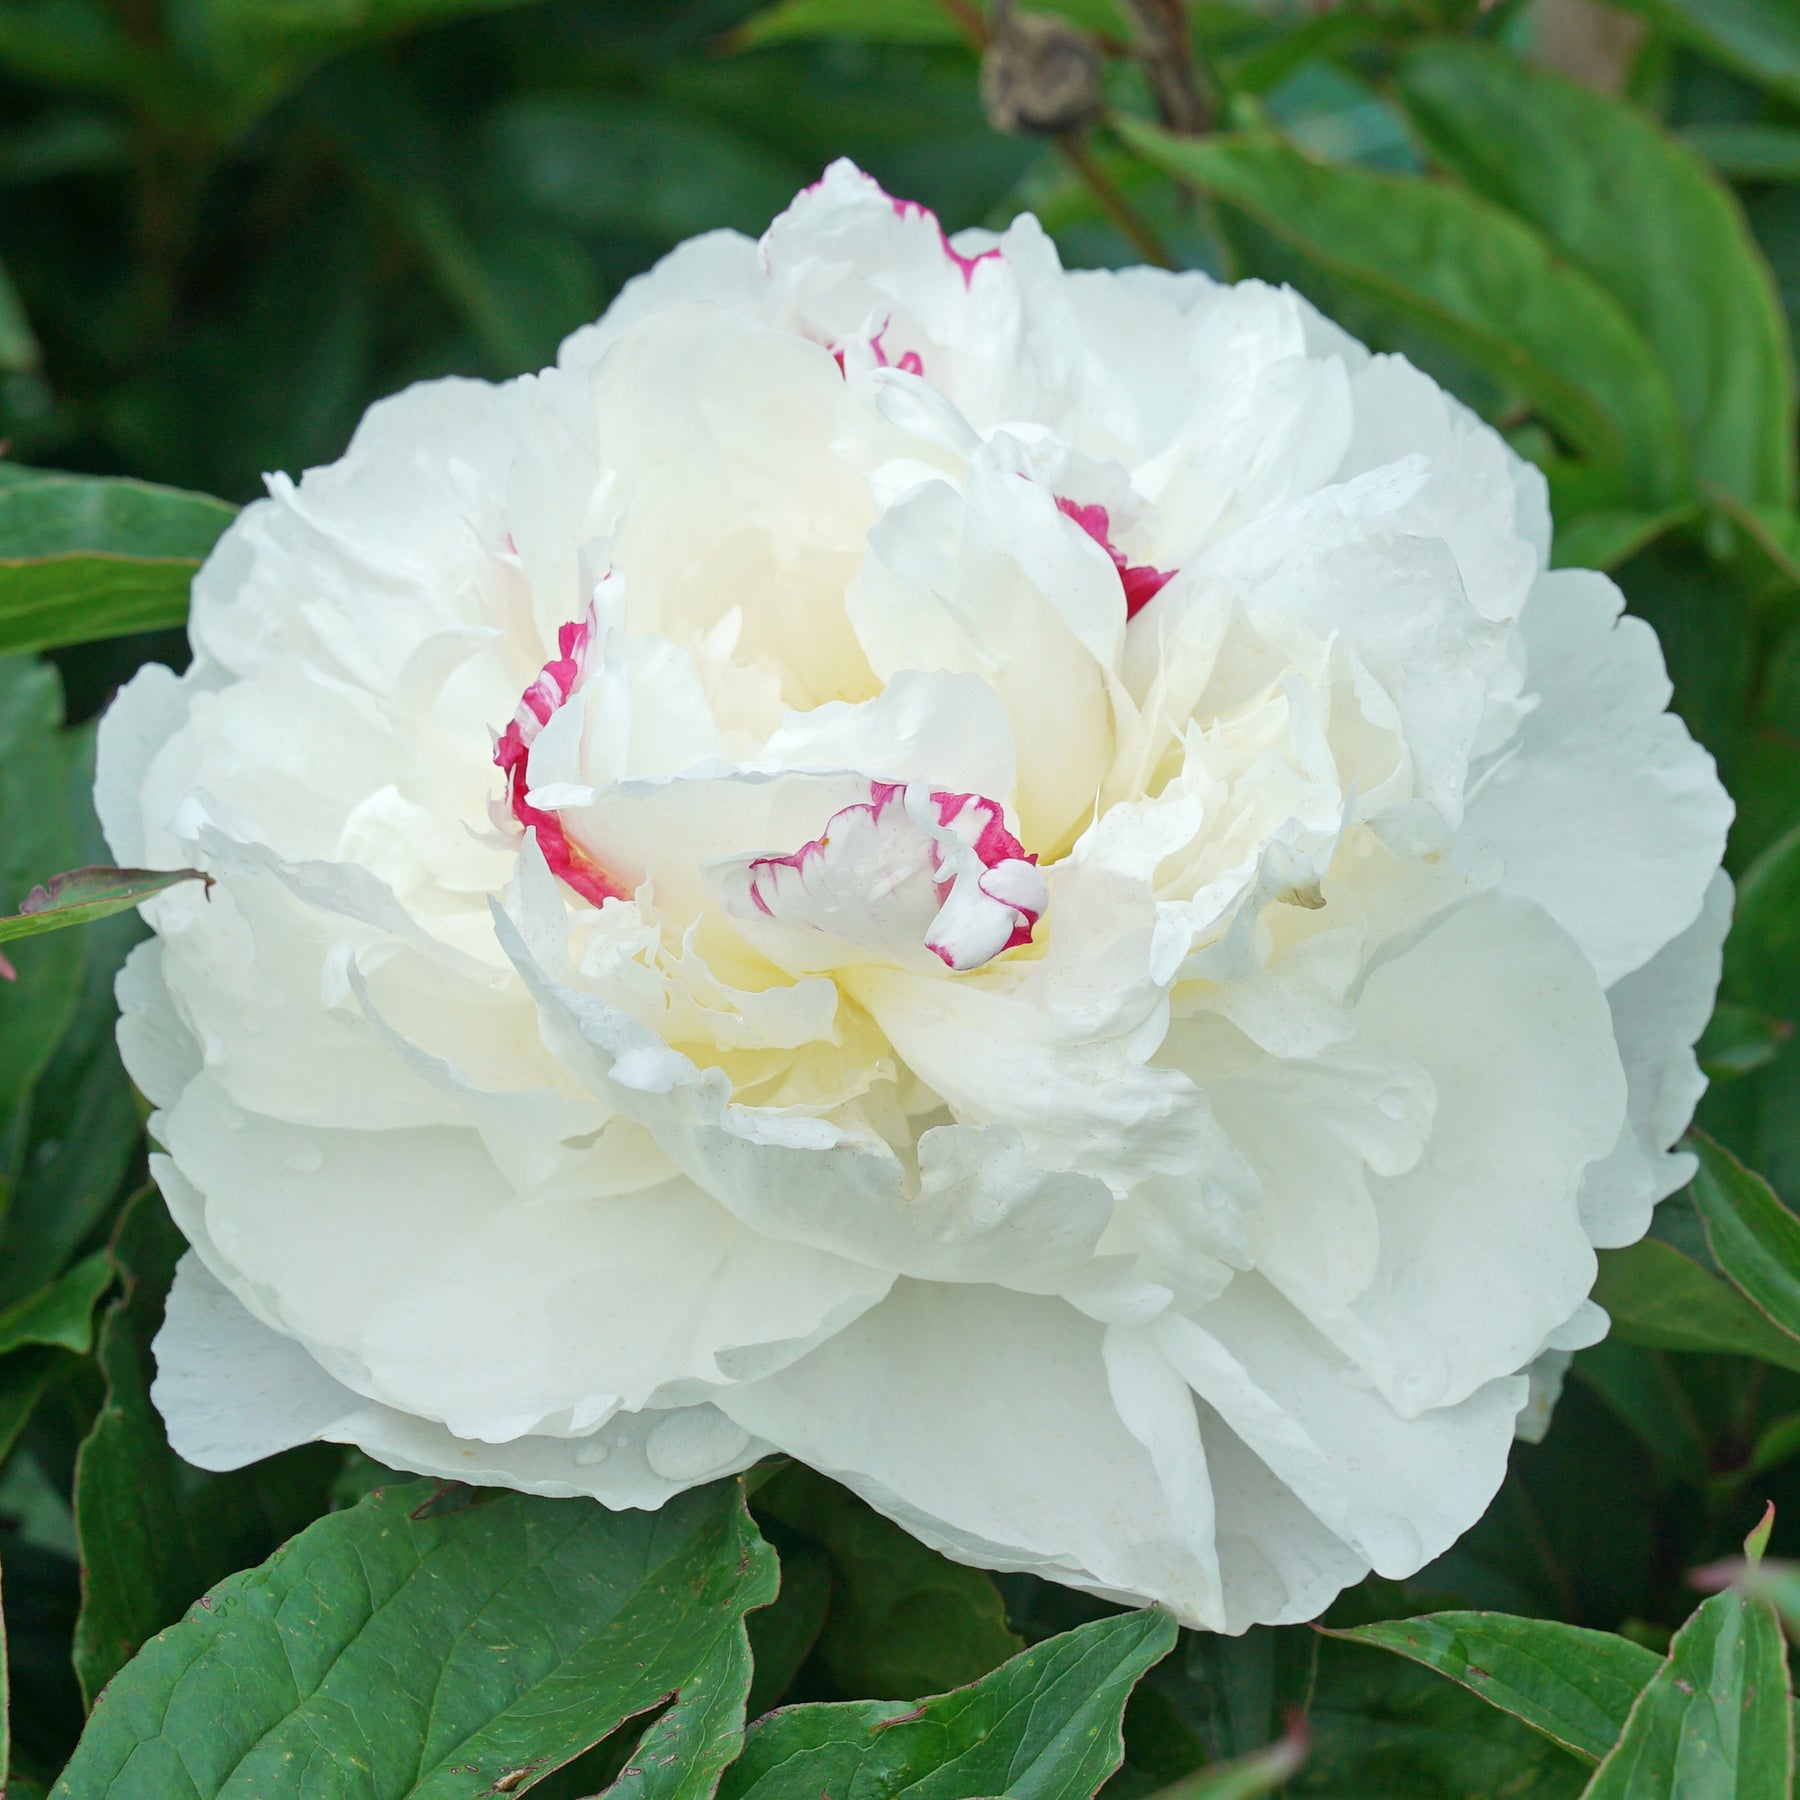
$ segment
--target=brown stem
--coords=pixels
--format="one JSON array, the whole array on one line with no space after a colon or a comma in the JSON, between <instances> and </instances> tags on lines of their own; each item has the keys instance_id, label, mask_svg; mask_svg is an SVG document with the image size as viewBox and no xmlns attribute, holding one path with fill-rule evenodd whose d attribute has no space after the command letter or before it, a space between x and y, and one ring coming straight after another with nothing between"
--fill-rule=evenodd
<instances>
[{"instance_id":1,"label":"brown stem","mask_svg":"<svg viewBox=\"0 0 1800 1800\"><path fill-rule=\"evenodd\" d=\"M985 49L990 39L988 27L975 0L938 0L942 7L959 26L977 51Z\"/></svg>"},{"instance_id":2,"label":"brown stem","mask_svg":"<svg viewBox=\"0 0 1800 1800\"><path fill-rule=\"evenodd\" d=\"M1054 142L1067 163L1093 195L1100 208L1145 259L1167 269L1177 265L1153 227L1136 211L1094 157L1084 135L1075 131L1059 134ZM955 19L977 52L986 50L993 36L975 0L938 0L946 12ZM996 0L996 12L1003 17L1011 0Z\"/></svg>"},{"instance_id":3,"label":"brown stem","mask_svg":"<svg viewBox=\"0 0 1800 1800\"><path fill-rule=\"evenodd\" d=\"M1131 204L1096 159L1089 144L1079 133L1066 133L1056 139L1057 147L1070 166L1088 188L1103 211L1139 253L1148 261L1164 268L1175 268L1175 263L1168 249L1154 229Z\"/></svg>"},{"instance_id":4,"label":"brown stem","mask_svg":"<svg viewBox=\"0 0 1800 1800\"><path fill-rule=\"evenodd\" d=\"M1119 0L1130 24L1134 56L1144 70L1161 123L1170 131L1194 136L1207 130L1210 112L1197 82L1184 0Z\"/></svg>"}]
</instances>

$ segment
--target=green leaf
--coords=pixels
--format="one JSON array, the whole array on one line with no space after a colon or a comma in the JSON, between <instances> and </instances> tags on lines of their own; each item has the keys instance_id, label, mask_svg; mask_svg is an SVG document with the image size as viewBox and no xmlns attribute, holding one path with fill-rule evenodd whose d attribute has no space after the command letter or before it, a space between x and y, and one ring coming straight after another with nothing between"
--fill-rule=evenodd
<instances>
[{"instance_id":1,"label":"green leaf","mask_svg":"<svg viewBox=\"0 0 1800 1800\"><path fill-rule=\"evenodd\" d=\"M1655 1349L1741 1355L1800 1372L1800 1342L1775 1326L1731 1285L1719 1279L1671 1245L1653 1237L1623 1250L1602 1251L1594 1298L1612 1317L1614 1333L1623 1341Z\"/></svg>"},{"instance_id":2,"label":"green leaf","mask_svg":"<svg viewBox=\"0 0 1800 1800\"><path fill-rule=\"evenodd\" d=\"M412 242L443 295L463 317L496 372L512 373L551 361L559 338L593 315L587 300L578 300L575 316L544 317L543 302L556 311L556 283L541 281L509 281L495 257L473 231L463 201L448 173L452 166L441 128L394 69L375 62L359 61L333 69L310 88L309 105L353 171L386 205ZM519 211L516 194L508 193L513 210Z\"/></svg>"},{"instance_id":3,"label":"green leaf","mask_svg":"<svg viewBox=\"0 0 1800 1800\"><path fill-rule=\"evenodd\" d=\"M745 1630L722 1632L712 1652L682 1681L677 1701L648 1728L618 1777L605 1791L605 1800L712 1800L721 1774L742 1750L753 1659Z\"/></svg>"},{"instance_id":4,"label":"green leaf","mask_svg":"<svg viewBox=\"0 0 1800 1800\"><path fill-rule=\"evenodd\" d=\"M1289 1717L1306 1712L1314 1691L1319 1637L1311 1628L1257 1626L1237 1637L1201 1631L1184 1636L1181 1663L1185 1683L1173 1692L1198 1727L1211 1761L1224 1762L1264 1748L1282 1731ZM1166 1685L1174 1663L1174 1658L1154 1676L1159 1685Z\"/></svg>"},{"instance_id":5,"label":"green leaf","mask_svg":"<svg viewBox=\"0 0 1800 1800\"><path fill-rule=\"evenodd\" d=\"M80 859L74 814L62 803L73 746L63 732L60 686L55 670L31 658L4 657L0 659L0 913L16 906L46 869L67 868ZM79 935L48 935L21 946L14 958L18 980L0 984L0 1123L11 1120L22 1098L50 1060L79 1003L86 951ZM8 490L0 489L0 509L4 508ZM5 569L0 564L0 591L5 587Z\"/></svg>"},{"instance_id":6,"label":"green leaf","mask_svg":"<svg viewBox=\"0 0 1800 1800\"><path fill-rule=\"evenodd\" d=\"M756 1534L735 1481L682 1494L657 1511L610 1511L587 1499L554 1501L508 1492L435 1507L443 1485L420 1481L376 1491L351 1510L320 1518L262 1566L226 1579L122 1672L101 1699L55 1795L61 1800L278 1799L351 1791L367 1800L472 1800L480 1794L517 1793L693 1681L715 1686L664 1745L686 1745L700 1762L630 1778L627 1794L697 1794L710 1784L697 1771L719 1761L720 1733L748 1682L744 1613L774 1595L775 1559Z\"/></svg>"},{"instance_id":7,"label":"green leaf","mask_svg":"<svg viewBox=\"0 0 1800 1800\"><path fill-rule=\"evenodd\" d=\"M40 350L21 300L4 266L0 264L0 374L30 371L36 368L40 360Z\"/></svg>"},{"instance_id":8,"label":"green leaf","mask_svg":"<svg viewBox=\"0 0 1800 1800\"><path fill-rule=\"evenodd\" d=\"M154 1189L144 1189L127 1208L115 1233L112 1254L126 1285L103 1319L96 1358L106 1383L105 1402L76 1458L74 1505L83 1571L82 1608L75 1627L73 1657L89 1703L150 1638L177 1619L212 1583L266 1554L271 1545L322 1505L331 1469L316 1470L319 1454L306 1449L230 1475L210 1475L185 1465L170 1449L147 1392L152 1367L151 1346L175 1264L186 1247ZM291 1495L279 1484L296 1473L301 1477Z\"/></svg>"},{"instance_id":9,"label":"green leaf","mask_svg":"<svg viewBox=\"0 0 1800 1800\"><path fill-rule=\"evenodd\" d=\"M1015 1800L1087 1800L1123 1758L1121 1723L1126 1702L1139 1677L1172 1648L1177 1632L1168 1614L1156 1609L1101 1619L1033 1646L972 1685L911 1706L896 1701L795 1706L775 1712L750 1729L742 1758L725 1773L719 1800L816 1800L821 1793L875 1800L906 1794L917 1800L950 1800L1004 1794Z\"/></svg>"},{"instance_id":10,"label":"green leaf","mask_svg":"<svg viewBox=\"0 0 1800 1800\"><path fill-rule=\"evenodd\" d=\"M1620 4L1643 15L1675 37L1703 51L1742 74L1794 102L1800 102L1800 19L1788 0L1619 0Z\"/></svg>"},{"instance_id":11,"label":"green leaf","mask_svg":"<svg viewBox=\"0 0 1800 1800\"><path fill-rule=\"evenodd\" d=\"M1731 932L1726 942L1721 989L1728 997L1789 1020L1800 1020L1800 825L1796 825L1763 851L1749 867L1738 884Z\"/></svg>"},{"instance_id":12,"label":"green leaf","mask_svg":"<svg viewBox=\"0 0 1800 1800\"><path fill-rule=\"evenodd\" d=\"M787 40L835 37L894 44L968 44L967 32L944 0L781 0L754 15L725 37L725 48L740 51ZM1127 30L1117 0L1039 0L1032 10L1058 13L1087 29L1119 40Z\"/></svg>"},{"instance_id":13,"label":"green leaf","mask_svg":"<svg viewBox=\"0 0 1800 1800\"><path fill-rule=\"evenodd\" d=\"M1771 1603L1790 1631L1800 1630L1800 1565L1784 1561L1769 1561L1750 1556L1751 1542L1746 1542L1746 1558L1731 1560L1708 1569L1694 1572L1695 1583L1710 1587L1735 1582L1745 1594Z\"/></svg>"},{"instance_id":14,"label":"green leaf","mask_svg":"<svg viewBox=\"0 0 1800 1800\"><path fill-rule=\"evenodd\" d=\"M25 1345L43 1345L63 1348L78 1354L87 1354L93 1343L93 1309L113 1280L114 1269L108 1252L95 1252L55 1282L0 1312L0 1355Z\"/></svg>"},{"instance_id":15,"label":"green leaf","mask_svg":"<svg viewBox=\"0 0 1800 1800\"><path fill-rule=\"evenodd\" d=\"M1788 507L1794 497L1794 367L1775 283L1734 198L1695 155L1638 110L1491 47L1469 43L1426 45L1404 63L1398 89L1410 119L1436 159L1479 193L1536 226L1571 263L1608 289L1656 352L1669 378L1703 484L1728 491L1750 507Z\"/></svg>"},{"instance_id":16,"label":"green leaf","mask_svg":"<svg viewBox=\"0 0 1800 1800\"><path fill-rule=\"evenodd\" d=\"M1314 1742L1311 1760L1287 1791L1299 1800L1576 1800L1592 1768L1520 1721L1425 1668L1356 1644L1328 1639L1321 1643L1318 1688L1309 1716Z\"/></svg>"},{"instance_id":17,"label":"green leaf","mask_svg":"<svg viewBox=\"0 0 1800 1800\"><path fill-rule=\"evenodd\" d=\"M33 1347L15 1352L0 1359L0 1463L9 1455L39 1402L56 1380L73 1366L74 1358L68 1353L53 1349Z\"/></svg>"},{"instance_id":18,"label":"green leaf","mask_svg":"<svg viewBox=\"0 0 1800 1800\"><path fill-rule=\"evenodd\" d=\"M1719 1001L1695 1050L1707 1078L1715 1082L1749 1075L1772 1061L1794 1034L1793 1023L1737 1002Z\"/></svg>"},{"instance_id":19,"label":"green leaf","mask_svg":"<svg viewBox=\"0 0 1800 1800\"><path fill-rule=\"evenodd\" d=\"M832 1565L824 1552L807 1544L780 1544L780 1589L775 1602L753 1614L748 1625L755 1673L746 1711L751 1718L760 1717L783 1698L820 1637L830 1604L833 1584Z\"/></svg>"},{"instance_id":20,"label":"green leaf","mask_svg":"<svg viewBox=\"0 0 1800 1800\"><path fill-rule=\"evenodd\" d=\"M122 1187L143 1132L136 1097L117 1050L115 982L119 966L146 928L129 912L94 925L82 934L83 969L77 1007L16 1117L13 1135L10 1193L0 1254L0 1305L12 1303L58 1275L101 1222ZM92 800L95 732L91 723L67 735L66 807L77 828L76 856L106 854Z\"/></svg>"},{"instance_id":21,"label":"green leaf","mask_svg":"<svg viewBox=\"0 0 1800 1800\"><path fill-rule=\"evenodd\" d=\"M1669 1476L1704 1490L1714 1474L1712 1447L1700 1415L1670 1363L1669 1353L1626 1342L1615 1334L1580 1353L1570 1373L1593 1391L1655 1456Z\"/></svg>"},{"instance_id":22,"label":"green leaf","mask_svg":"<svg viewBox=\"0 0 1800 1800\"><path fill-rule=\"evenodd\" d=\"M190 579L234 514L234 508L210 497L135 481L29 472L0 486L0 653L37 650L181 624L186 619Z\"/></svg>"},{"instance_id":23,"label":"green leaf","mask_svg":"<svg viewBox=\"0 0 1800 1800\"><path fill-rule=\"evenodd\" d=\"M1202 1769L1160 1790L1156 1800L1257 1800L1278 1790L1304 1766L1310 1745L1303 1725L1259 1751L1232 1761Z\"/></svg>"},{"instance_id":24,"label":"green leaf","mask_svg":"<svg viewBox=\"0 0 1800 1800\"><path fill-rule=\"evenodd\" d=\"M45 884L33 888L21 903L18 914L0 918L0 941L39 935L71 926L86 924L137 908L140 902L181 882L198 879L211 887L213 878L196 869L166 871L90 866L51 876Z\"/></svg>"},{"instance_id":25,"label":"green leaf","mask_svg":"<svg viewBox=\"0 0 1800 1800\"><path fill-rule=\"evenodd\" d=\"M1773 1606L1734 1589L1706 1601L1677 1632L1668 1655L1634 1702L1617 1742L1602 1761L1586 1792L1586 1800L1790 1800L1794 1758L1793 1717L1784 1640Z\"/></svg>"},{"instance_id":26,"label":"green leaf","mask_svg":"<svg viewBox=\"0 0 1800 1800\"><path fill-rule=\"evenodd\" d=\"M669 242L722 226L758 234L809 176L805 166L696 113L661 102L616 95L543 94L518 95L497 109L484 134L483 165L541 210L573 225L633 233Z\"/></svg>"},{"instance_id":27,"label":"green leaf","mask_svg":"<svg viewBox=\"0 0 1800 1800\"><path fill-rule=\"evenodd\" d=\"M1760 1432L1750 1454L1749 1467L1753 1473L1764 1473L1787 1461L1800 1450L1800 1413L1789 1413L1771 1423Z\"/></svg>"},{"instance_id":28,"label":"green leaf","mask_svg":"<svg viewBox=\"0 0 1800 1800\"><path fill-rule=\"evenodd\" d=\"M10 1679L8 1669L7 1641L3 1599L3 1587L0 1587L0 1795L7 1794L11 1762L10 1697Z\"/></svg>"},{"instance_id":29,"label":"green leaf","mask_svg":"<svg viewBox=\"0 0 1800 1800\"><path fill-rule=\"evenodd\" d=\"M987 1572L949 1561L839 1486L799 1465L791 1465L757 1492L755 1510L809 1536L827 1552L835 1578L819 1649L838 1691L881 1699L911 1699L965 1685L999 1666L1018 1651L1022 1642L1008 1627L1001 1597Z\"/></svg>"},{"instance_id":30,"label":"green leaf","mask_svg":"<svg viewBox=\"0 0 1800 1800\"><path fill-rule=\"evenodd\" d=\"M1685 125L1681 138L1725 180L1800 182L1800 130L1787 126L1754 123Z\"/></svg>"},{"instance_id":31,"label":"green leaf","mask_svg":"<svg viewBox=\"0 0 1800 1800\"><path fill-rule=\"evenodd\" d=\"M1559 516L1556 524L1552 561L1553 567L1609 570L1642 551L1671 530L1691 521L1697 511L1692 505L1654 511L1623 509L1579 513L1565 520Z\"/></svg>"},{"instance_id":32,"label":"green leaf","mask_svg":"<svg viewBox=\"0 0 1800 1800\"><path fill-rule=\"evenodd\" d=\"M1561 1623L1488 1612L1446 1612L1350 1628L1329 1635L1386 1649L1445 1675L1496 1707L1515 1716L1591 1764L1599 1761L1614 1745L1637 1698L1659 1666L1655 1654L1619 1636Z\"/></svg>"},{"instance_id":33,"label":"green leaf","mask_svg":"<svg viewBox=\"0 0 1800 1800\"><path fill-rule=\"evenodd\" d=\"M1703 1133L1693 1132L1690 1142L1701 1163L1693 1185L1694 1202L1705 1223L1708 1247L1724 1274L1777 1326L1800 1342L1800 1220L1781 1203L1767 1183Z\"/></svg>"},{"instance_id":34,"label":"green leaf","mask_svg":"<svg viewBox=\"0 0 1800 1800\"><path fill-rule=\"evenodd\" d=\"M1639 496L1658 505L1684 500L1692 472L1669 382L1640 331L1598 283L1566 263L1536 230L1497 206L1450 185L1314 163L1280 142L1257 138L1178 139L1136 120L1119 120L1119 133L1145 157L1193 186L1248 214L1340 281L1415 324L1491 375L1506 391L1519 393L1582 454L1621 469Z\"/></svg>"},{"instance_id":35,"label":"green leaf","mask_svg":"<svg viewBox=\"0 0 1800 1800\"><path fill-rule=\"evenodd\" d=\"M964 32L940 0L780 0L747 20L726 40L730 49L743 50L790 39L835 36L889 43L948 44L966 42Z\"/></svg>"}]
</instances>

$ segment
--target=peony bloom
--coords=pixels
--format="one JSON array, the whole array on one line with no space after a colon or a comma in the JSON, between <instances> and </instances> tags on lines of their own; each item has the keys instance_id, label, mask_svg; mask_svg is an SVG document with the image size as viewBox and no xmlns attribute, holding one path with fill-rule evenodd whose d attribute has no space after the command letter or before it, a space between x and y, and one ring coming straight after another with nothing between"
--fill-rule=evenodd
<instances>
[{"instance_id":1,"label":"peony bloom","mask_svg":"<svg viewBox=\"0 0 1800 1800\"><path fill-rule=\"evenodd\" d=\"M1476 1521L1500 1483L1534 1361L1596 1340L1595 1248L1634 1240L1689 1166L1671 1151L1701 1088L1692 1052L1718 977L1728 799L1677 719L1654 637L1599 574L1548 571L1544 484L1497 436L1402 359L1370 355L1290 292L1146 270L1066 274L1036 221L957 236L840 163L755 242L718 232L679 248L533 378L422 384L372 409L343 459L247 509L195 582L190 672L144 669L104 723L98 803L121 863L206 867L219 884L164 893L119 984L126 1063L156 1107L157 1178L190 1242L158 1344L157 1400L183 1456L222 1469L319 1437L422 1472L643 1508L779 1450L828 1473L954 1559L1036 1574L1223 1630L1313 1617L1346 1583L1413 1572Z\"/></svg>"}]
</instances>

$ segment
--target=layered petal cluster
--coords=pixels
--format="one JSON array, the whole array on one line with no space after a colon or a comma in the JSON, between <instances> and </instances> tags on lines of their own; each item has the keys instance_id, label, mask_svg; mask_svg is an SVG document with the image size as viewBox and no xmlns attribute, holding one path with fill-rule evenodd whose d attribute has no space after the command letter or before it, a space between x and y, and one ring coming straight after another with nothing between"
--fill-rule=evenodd
<instances>
[{"instance_id":1,"label":"layered petal cluster","mask_svg":"<svg viewBox=\"0 0 1800 1800\"><path fill-rule=\"evenodd\" d=\"M1157 272L1066 273L1036 221L956 237L841 163L755 242L724 232L684 245L530 379L422 384L371 410L343 459L247 508L195 582L190 670L145 669L104 721L98 802L121 864L205 867L218 881L162 894L120 983L122 1051L153 1105L157 1179L190 1243L158 1345L157 1400L185 1457L226 1468L310 1438L350 1441L403 1468L640 1508L781 1451L831 1474L950 1557L1171 1608L1213 1629L1306 1619L1364 1573L1412 1573L1478 1518L1500 1482L1534 1362L1598 1337L1594 1249L1632 1241L1688 1168L1672 1150L1701 1086L1691 1051L1718 978L1729 801L1676 718L1655 639L1599 574L1548 571L1544 486L1496 435L1400 358L1371 356L1288 291Z\"/></svg>"}]
</instances>

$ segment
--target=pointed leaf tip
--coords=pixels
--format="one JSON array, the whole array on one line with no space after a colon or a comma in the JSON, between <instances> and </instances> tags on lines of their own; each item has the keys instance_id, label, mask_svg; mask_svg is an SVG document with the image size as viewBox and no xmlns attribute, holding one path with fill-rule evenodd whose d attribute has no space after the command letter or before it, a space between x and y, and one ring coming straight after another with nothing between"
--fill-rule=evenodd
<instances>
[{"instance_id":1,"label":"pointed leaf tip","mask_svg":"<svg viewBox=\"0 0 1800 1800\"><path fill-rule=\"evenodd\" d=\"M1775 1505L1772 1501L1767 1503L1763 1517L1745 1540L1745 1552L1748 1563L1753 1568L1760 1564L1768 1544L1776 1515Z\"/></svg>"}]
</instances>

